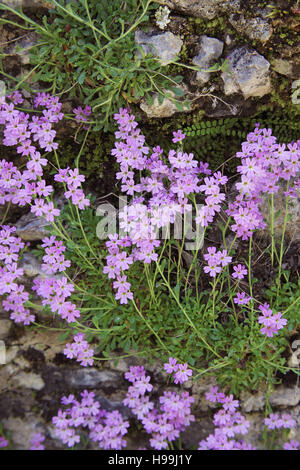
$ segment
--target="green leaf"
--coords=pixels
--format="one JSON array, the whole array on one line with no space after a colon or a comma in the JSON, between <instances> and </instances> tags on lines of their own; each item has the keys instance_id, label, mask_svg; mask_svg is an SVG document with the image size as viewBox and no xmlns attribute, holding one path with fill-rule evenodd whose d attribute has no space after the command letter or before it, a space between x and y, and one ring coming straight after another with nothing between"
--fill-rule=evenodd
<instances>
[{"instance_id":1,"label":"green leaf","mask_svg":"<svg viewBox=\"0 0 300 470\"><path fill-rule=\"evenodd\" d=\"M79 84L83 84L83 83L85 79L85 71L81 72L81 73L78 78L78 82Z\"/></svg>"},{"instance_id":2,"label":"green leaf","mask_svg":"<svg viewBox=\"0 0 300 470\"><path fill-rule=\"evenodd\" d=\"M180 75L178 75L172 79L174 80L174 81L179 84L180 83L181 83L184 77Z\"/></svg>"},{"instance_id":3,"label":"green leaf","mask_svg":"<svg viewBox=\"0 0 300 470\"><path fill-rule=\"evenodd\" d=\"M59 337L59 341L64 342L68 337L70 333L70 330L65 331L67 332L62 333Z\"/></svg>"},{"instance_id":4,"label":"green leaf","mask_svg":"<svg viewBox=\"0 0 300 470\"><path fill-rule=\"evenodd\" d=\"M164 100L164 96L160 93L158 95L158 103L160 107L162 105Z\"/></svg>"},{"instance_id":5,"label":"green leaf","mask_svg":"<svg viewBox=\"0 0 300 470\"><path fill-rule=\"evenodd\" d=\"M173 92L175 96L180 97L184 95L184 90L180 89L182 88L169 87L168 89Z\"/></svg>"}]
</instances>

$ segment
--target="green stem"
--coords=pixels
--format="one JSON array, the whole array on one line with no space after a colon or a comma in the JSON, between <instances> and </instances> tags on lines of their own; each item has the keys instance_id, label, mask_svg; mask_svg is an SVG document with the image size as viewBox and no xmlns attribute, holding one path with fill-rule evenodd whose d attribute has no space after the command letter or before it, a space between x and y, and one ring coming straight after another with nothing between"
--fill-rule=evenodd
<instances>
[{"instance_id":1,"label":"green stem","mask_svg":"<svg viewBox=\"0 0 300 470\"><path fill-rule=\"evenodd\" d=\"M159 342L162 346L168 353L170 356L171 354L170 352L158 335L153 329L149 323L146 319L142 314L138 307L137 306L134 300L134 298L132 301L135 308L137 312L143 321L144 322L145 322L150 331L154 334Z\"/></svg>"},{"instance_id":2,"label":"green stem","mask_svg":"<svg viewBox=\"0 0 300 470\"><path fill-rule=\"evenodd\" d=\"M6 219L8 213L11 206L11 201L9 201L7 205L6 210L3 217L1 222L0 225L3 225Z\"/></svg>"},{"instance_id":3,"label":"green stem","mask_svg":"<svg viewBox=\"0 0 300 470\"><path fill-rule=\"evenodd\" d=\"M158 269L163 279L171 294L174 298L177 304L187 319L191 327L194 329L198 336L201 340L212 353L218 357L221 358L221 357L206 341L197 329L193 322L185 310L182 306L178 298L175 294L169 283L167 281L162 271L161 270L159 265L157 264Z\"/></svg>"}]
</instances>

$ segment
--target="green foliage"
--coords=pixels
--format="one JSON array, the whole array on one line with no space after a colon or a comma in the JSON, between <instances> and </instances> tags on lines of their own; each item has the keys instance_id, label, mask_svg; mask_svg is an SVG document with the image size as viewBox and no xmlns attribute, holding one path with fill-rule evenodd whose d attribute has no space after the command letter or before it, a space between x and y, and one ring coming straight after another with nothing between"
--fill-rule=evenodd
<instances>
[{"instance_id":1,"label":"green foliage","mask_svg":"<svg viewBox=\"0 0 300 470\"><path fill-rule=\"evenodd\" d=\"M122 305L116 300L112 283L103 272L107 251L102 241L97 238L97 225L99 220L95 214L95 200L91 198L92 206L83 211L78 219L71 204L66 205L62 213L64 224L63 234L69 234L68 240L64 242L66 249L65 255L71 262L69 273L77 292L71 297L80 308L81 314L80 320L65 326L61 323L65 331L62 340L69 341L71 333L84 332L96 351L96 360L106 360L119 351L121 356L140 354L149 361L155 358L167 361L170 356L178 358L182 362L186 362L194 368L196 377L205 374L216 375L219 384L237 394L244 389L257 390L262 383L276 383L275 371L280 370L283 374L287 370L283 353L288 347L287 330L283 329L271 339L261 334L258 319L260 312L251 305L234 306L233 300L237 287L229 283L229 270L225 268L223 280L210 282L210 289L201 289L188 280L191 271L184 263L178 272L178 261L171 248L176 248L172 240L167 241L162 251L158 265L135 263L131 266L128 280L134 293L134 302ZM265 299L275 311L281 311L292 329L299 323L298 313L300 286L289 281L287 272L283 272L286 282L278 289L276 282L265 294ZM42 258L43 250L38 248L34 253ZM61 232L52 228L53 235L61 236ZM41 313L50 311L48 306ZM182 244L178 242L177 250ZM228 281L229 289L225 287Z\"/></svg>"},{"instance_id":2,"label":"green foliage","mask_svg":"<svg viewBox=\"0 0 300 470\"><path fill-rule=\"evenodd\" d=\"M162 66L159 60L151 54L145 55L141 46L135 44L134 35L136 29L149 21L149 14L154 7L153 0L133 0L117 2L108 2L104 0L70 2L51 0L55 10L49 10L49 16L43 16L42 25L35 22L18 10L2 5L1 9L12 11L26 24L22 26L31 29L39 34L40 40L39 45L31 49L31 63L35 71L31 78L35 82L52 85L47 89L53 94L68 92L70 97L76 97L92 107L97 116L96 130L102 127L108 128L112 114L122 107L134 104L144 97L150 105L153 101L151 92L158 92L161 103L166 98L172 100L180 110L189 105L186 100L181 99L182 91L178 86L183 77L178 75L169 77L168 66Z\"/></svg>"}]
</instances>

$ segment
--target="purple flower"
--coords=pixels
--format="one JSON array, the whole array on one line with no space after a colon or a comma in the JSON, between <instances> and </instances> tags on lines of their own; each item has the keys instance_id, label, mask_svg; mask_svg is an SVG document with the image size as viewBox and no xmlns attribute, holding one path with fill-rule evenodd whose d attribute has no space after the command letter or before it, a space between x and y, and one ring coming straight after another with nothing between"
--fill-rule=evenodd
<instances>
[{"instance_id":1,"label":"purple flower","mask_svg":"<svg viewBox=\"0 0 300 470\"><path fill-rule=\"evenodd\" d=\"M245 266L240 264L237 265L239 266L235 266L233 267L234 273L233 272L232 277L239 279L243 279L245 275L247 275L248 272Z\"/></svg>"},{"instance_id":2,"label":"purple flower","mask_svg":"<svg viewBox=\"0 0 300 470\"><path fill-rule=\"evenodd\" d=\"M177 371L178 369L177 359L170 357L169 360L169 362L164 364L164 370L168 373L170 374Z\"/></svg>"},{"instance_id":3,"label":"purple flower","mask_svg":"<svg viewBox=\"0 0 300 470\"><path fill-rule=\"evenodd\" d=\"M178 132L173 132L173 136L174 136L172 140L173 143L176 143L183 140L185 138L185 134L180 130L176 131Z\"/></svg>"},{"instance_id":4,"label":"purple flower","mask_svg":"<svg viewBox=\"0 0 300 470\"><path fill-rule=\"evenodd\" d=\"M177 370L174 375L174 382L175 384L179 383L183 383L189 379L192 375L192 370L190 369L188 369L188 364L186 363L184 364L178 364Z\"/></svg>"},{"instance_id":5,"label":"purple flower","mask_svg":"<svg viewBox=\"0 0 300 470\"><path fill-rule=\"evenodd\" d=\"M45 448L43 444L40 444L45 440L45 436L44 436L40 433L35 433L33 437L30 442L31 443L30 450L44 450Z\"/></svg>"}]
</instances>

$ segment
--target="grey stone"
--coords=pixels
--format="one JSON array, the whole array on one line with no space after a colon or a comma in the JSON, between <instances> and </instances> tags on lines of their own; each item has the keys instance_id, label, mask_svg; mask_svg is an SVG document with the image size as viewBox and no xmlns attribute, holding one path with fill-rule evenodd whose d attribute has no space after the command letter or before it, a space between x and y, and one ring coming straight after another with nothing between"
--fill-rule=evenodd
<instances>
[{"instance_id":1,"label":"grey stone","mask_svg":"<svg viewBox=\"0 0 300 470\"><path fill-rule=\"evenodd\" d=\"M243 35L247 36L253 40L258 40L263 43L267 42L271 38L272 34L272 27L269 21L260 17L249 18L245 18L243 14L239 15L234 13L229 16L229 21L236 30Z\"/></svg>"},{"instance_id":2,"label":"grey stone","mask_svg":"<svg viewBox=\"0 0 300 470\"><path fill-rule=\"evenodd\" d=\"M105 386L110 386L114 385L117 388L120 384L120 380L122 380L119 373L108 370L99 370L95 368L90 368L84 369L80 369L66 370L64 373L64 378L68 384L72 387L78 388L89 387L96 387L100 385Z\"/></svg>"},{"instance_id":3,"label":"grey stone","mask_svg":"<svg viewBox=\"0 0 300 470\"><path fill-rule=\"evenodd\" d=\"M165 98L161 104L160 104L158 99L159 95L157 92L152 95L154 101L152 105L149 104L146 99L143 99L139 107L146 113L149 118L156 118L169 117L173 115L179 111L176 105L172 100ZM163 91L168 92L174 97L175 97L174 93L168 91L167 89ZM184 107L183 111L190 111L189 107ZM186 88L181 85L180 87L186 92Z\"/></svg>"},{"instance_id":4,"label":"grey stone","mask_svg":"<svg viewBox=\"0 0 300 470\"><path fill-rule=\"evenodd\" d=\"M100 403L101 407L101 409L104 409L109 412L117 410L123 415L123 417L129 418L134 416L130 409L131 408L129 408L123 404L122 400L114 400L109 398L109 399L102 396L97 396L96 394L96 400ZM124 397L125 399L125 395L124 393Z\"/></svg>"},{"instance_id":5,"label":"grey stone","mask_svg":"<svg viewBox=\"0 0 300 470\"><path fill-rule=\"evenodd\" d=\"M213 65L222 54L223 48L223 42L215 38L209 37L205 35L200 38L199 53L193 59L193 64L203 69L206 69ZM196 77L200 84L204 84L209 81L210 77L210 72L198 71Z\"/></svg>"},{"instance_id":6,"label":"grey stone","mask_svg":"<svg viewBox=\"0 0 300 470\"><path fill-rule=\"evenodd\" d=\"M7 349L6 350L6 364L7 364L11 362L15 359L17 355L19 350L18 346L13 346Z\"/></svg>"},{"instance_id":7,"label":"grey stone","mask_svg":"<svg viewBox=\"0 0 300 470\"><path fill-rule=\"evenodd\" d=\"M265 393L261 392L254 394L247 392L242 391L240 398L241 409L245 412L248 413L250 412L263 410L265 406L266 399L265 397Z\"/></svg>"},{"instance_id":8,"label":"grey stone","mask_svg":"<svg viewBox=\"0 0 300 470\"><path fill-rule=\"evenodd\" d=\"M230 12L234 12L239 10L241 6L240 0L157 0L157 3L168 6L169 8L177 10L185 14L198 17L202 17L208 19L213 19L218 15L224 13Z\"/></svg>"},{"instance_id":9,"label":"grey stone","mask_svg":"<svg viewBox=\"0 0 300 470\"><path fill-rule=\"evenodd\" d=\"M20 57L22 64L26 65L30 63L30 54L32 46L35 46L38 42L38 35L34 33L28 33L28 34L18 41L13 43L13 45L8 48L6 48L6 54L11 55L16 55Z\"/></svg>"},{"instance_id":10,"label":"grey stone","mask_svg":"<svg viewBox=\"0 0 300 470\"><path fill-rule=\"evenodd\" d=\"M2 340L6 339L9 335L10 330L13 322L11 320L7 319L0 319L0 340Z\"/></svg>"},{"instance_id":11,"label":"grey stone","mask_svg":"<svg viewBox=\"0 0 300 470\"><path fill-rule=\"evenodd\" d=\"M294 76L293 69L293 62L286 59L276 58L274 59L273 59L271 64L273 69L278 73L282 75L292 77Z\"/></svg>"},{"instance_id":12,"label":"grey stone","mask_svg":"<svg viewBox=\"0 0 300 470\"><path fill-rule=\"evenodd\" d=\"M43 271L41 267L41 263L38 258L35 257L32 253L28 252L24 253L21 260L20 259L19 267L23 269L24 275L28 277L33 277L39 274L43 274Z\"/></svg>"},{"instance_id":13,"label":"grey stone","mask_svg":"<svg viewBox=\"0 0 300 470\"><path fill-rule=\"evenodd\" d=\"M269 401L271 406L278 407L290 407L298 405L300 402L300 387L296 386L292 388L288 388L284 386L279 386L270 396Z\"/></svg>"},{"instance_id":14,"label":"grey stone","mask_svg":"<svg viewBox=\"0 0 300 470\"><path fill-rule=\"evenodd\" d=\"M242 93L245 99L256 96L261 97L271 92L271 84L269 74L270 63L261 55L254 50L250 50L246 45L235 49L229 54L228 59L229 64L228 68L228 72L223 72L221 76L224 82L224 91L226 95L237 93Z\"/></svg>"},{"instance_id":15,"label":"grey stone","mask_svg":"<svg viewBox=\"0 0 300 470\"><path fill-rule=\"evenodd\" d=\"M49 236L49 232L46 227L50 225L50 223L46 221L43 217L38 217L34 215L31 211L30 213L23 215L19 220L16 225L16 233L22 240L27 241L33 241L42 240L44 237Z\"/></svg>"},{"instance_id":16,"label":"grey stone","mask_svg":"<svg viewBox=\"0 0 300 470\"><path fill-rule=\"evenodd\" d=\"M38 374L31 372L26 372L22 371L15 375L13 379L16 384L17 387L22 387L31 389L39 391L43 388L44 388L45 384L43 380Z\"/></svg>"},{"instance_id":17,"label":"grey stone","mask_svg":"<svg viewBox=\"0 0 300 470\"><path fill-rule=\"evenodd\" d=\"M34 413L30 412L23 418L10 416L9 418L3 420L3 425L5 429L11 433L11 440L13 444L13 448L16 450L29 450L31 444L30 442L33 437L35 433L39 432L44 433L44 427L40 419Z\"/></svg>"},{"instance_id":18,"label":"grey stone","mask_svg":"<svg viewBox=\"0 0 300 470\"><path fill-rule=\"evenodd\" d=\"M145 33L142 31L135 31L135 42L142 47L145 54L150 54L151 52L154 56L159 58L162 65L166 65L175 60L179 53L183 44L183 41L172 33L170 32L158 33Z\"/></svg>"}]
</instances>

